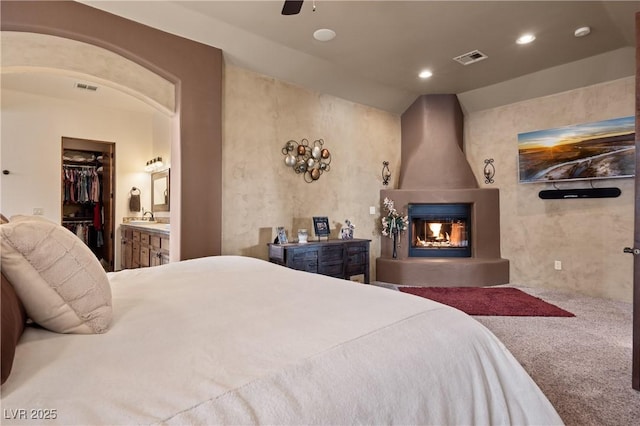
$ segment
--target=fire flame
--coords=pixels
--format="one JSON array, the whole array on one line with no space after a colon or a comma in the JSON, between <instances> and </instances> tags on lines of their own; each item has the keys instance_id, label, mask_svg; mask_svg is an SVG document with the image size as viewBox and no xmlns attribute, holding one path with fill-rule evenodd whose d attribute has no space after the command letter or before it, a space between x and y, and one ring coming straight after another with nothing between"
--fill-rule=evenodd
<instances>
[{"instance_id":1,"label":"fire flame","mask_svg":"<svg viewBox=\"0 0 640 426\"><path fill-rule=\"evenodd\" d=\"M441 239L440 231L441 233L442 224L440 223L429 223L428 225L430 230L432 233L436 238L437 239Z\"/></svg>"}]
</instances>

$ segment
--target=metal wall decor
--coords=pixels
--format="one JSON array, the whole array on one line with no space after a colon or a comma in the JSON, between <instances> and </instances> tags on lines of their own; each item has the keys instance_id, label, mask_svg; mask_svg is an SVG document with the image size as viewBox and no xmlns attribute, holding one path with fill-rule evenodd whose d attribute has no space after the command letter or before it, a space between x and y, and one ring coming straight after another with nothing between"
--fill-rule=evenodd
<instances>
[{"instance_id":1,"label":"metal wall decor","mask_svg":"<svg viewBox=\"0 0 640 426\"><path fill-rule=\"evenodd\" d=\"M383 185L388 185L391 177L391 173L389 167L389 162L387 161L383 161L382 176L383 181Z\"/></svg>"},{"instance_id":2,"label":"metal wall decor","mask_svg":"<svg viewBox=\"0 0 640 426\"><path fill-rule=\"evenodd\" d=\"M324 143L323 139L319 139L310 144L307 139L303 139L299 142L293 140L289 140L282 149L282 154L285 155L285 164L293 169L298 174L303 174L304 180L308 183L318 180L322 173L330 171L331 154L329 150L323 147Z\"/></svg>"},{"instance_id":3,"label":"metal wall decor","mask_svg":"<svg viewBox=\"0 0 640 426\"><path fill-rule=\"evenodd\" d=\"M484 168L485 183L488 184L494 184L495 168L493 164L495 159L491 158L489 159L485 159L484 162L485 165Z\"/></svg>"}]
</instances>

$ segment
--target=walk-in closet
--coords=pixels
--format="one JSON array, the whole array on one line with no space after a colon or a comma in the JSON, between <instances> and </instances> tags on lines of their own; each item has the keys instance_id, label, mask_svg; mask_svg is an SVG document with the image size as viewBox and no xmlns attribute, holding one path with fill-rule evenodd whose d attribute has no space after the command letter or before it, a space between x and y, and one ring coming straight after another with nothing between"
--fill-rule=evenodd
<instances>
[{"instance_id":1,"label":"walk-in closet","mask_svg":"<svg viewBox=\"0 0 640 426\"><path fill-rule=\"evenodd\" d=\"M113 242L114 224L113 194L114 184L114 156L115 144L111 142L105 142L63 137L62 142L62 225L72 232L91 249L106 270L111 272L114 268L114 246Z\"/></svg>"}]
</instances>

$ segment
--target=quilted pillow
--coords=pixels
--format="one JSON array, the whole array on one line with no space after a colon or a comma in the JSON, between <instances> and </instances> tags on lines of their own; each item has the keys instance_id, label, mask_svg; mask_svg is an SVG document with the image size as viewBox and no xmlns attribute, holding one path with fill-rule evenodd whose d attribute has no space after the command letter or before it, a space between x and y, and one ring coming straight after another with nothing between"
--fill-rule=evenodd
<instances>
[{"instance_id":1,"label":"quilted pillow","mask_svg":"<svg viewBox=\"0 0 640 426\"><path fill-rule=\"evenodd\" d=\"M1 307L1 336L0 340L1 360L1 383L4 384L10 374L15 354L15 350L18 342L24 330L26 319L26 314L23 306L18 298L12 285L6 278L4 274L1 274L1 293L0 297Z\"/></svg>"},{"instance_id":2,"label":"quilted pillow","mask_svg":"<svg viewBox=\"0 0 640 426\"><path fill-rule=\"evenodd\" d=\"M34 218L22 216L14 218L8 223L0 225L0 234L2 271L13 285L18 296L24 305L28 317L43 327L55 332L89 334L106 332L112 319L111 292L106 273L93 253L79 238L66 228L42 218Z\"/></svg>"}]
</instances>

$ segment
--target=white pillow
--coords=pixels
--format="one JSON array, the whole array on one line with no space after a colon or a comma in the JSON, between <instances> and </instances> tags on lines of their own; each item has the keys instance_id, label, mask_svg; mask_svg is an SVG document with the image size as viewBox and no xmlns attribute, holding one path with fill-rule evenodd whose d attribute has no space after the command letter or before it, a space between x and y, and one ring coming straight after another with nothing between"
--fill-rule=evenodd
<instances>
[{"instance_id":1,"label":"white pillow","mask_svg":"<svg viewBox=\"0 0 640 426\"><path fill-rule=\"evenodd\" d=\"M11 218L11 222L0 225L1 259L1 270L13 285L18 296L22 302L29 317L43 327L55 332L88 334L106 332L112 319L111 292L106 273L93 253L78 237L66 228L40 217L19 216Z\"/></svg>"}]
</instances>

